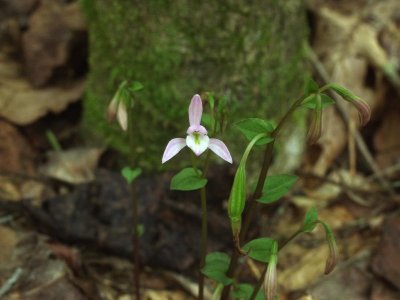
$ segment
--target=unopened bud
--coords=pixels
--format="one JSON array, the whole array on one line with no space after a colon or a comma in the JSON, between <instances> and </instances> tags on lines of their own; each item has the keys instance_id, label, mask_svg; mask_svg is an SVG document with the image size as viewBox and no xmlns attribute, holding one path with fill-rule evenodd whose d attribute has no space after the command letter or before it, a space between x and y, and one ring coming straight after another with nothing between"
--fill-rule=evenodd
<instances>
[{"instance_id":1,"label":"unopened bud","mask_svg":"<svg viewBox=\"0 0 400 300\"><path fill-rule=\"evenodd\" d=\"M121 102L118 104L117 114L117 118L118 122L123 130L126 131L128 126L128 114L126 106L124 102L123 101L119 101Z\"/></svg>"},{"instance_id":2,"label":"unopened bud","mask_svg":"<svg viewBox=\"0 0 400 300\"><path fill-rule=\"evenodd\" d=\"M316 103L316 107L315 107L313 116L309 130L307 138L309 144L313 145L314 144L318 141L321 135L322 121L322 103L321 96L317 95Z\"/></svg>"},{"instance_id":3,"label":"unopened bud","mask_svg":"<svg viewBox=\"0 0 400 300\"><path fill-rule=\"evenodd\" d=\"M277 288L277 244L275 241L273 248L273 250L269 259L268 265L264 279L264 295L266 300L273 300L275 296Z\"/></svg>"},{"instance_id":4,"label":"unopened bud","mask_svg":"<svg viewBox=\"0 0 400 300\"><path fill-rule=\"evenodd\" d=\"M114 97L110 103L109 104L107 108L107 121L110 123L114 121L117 113L118 104L118 100L116 96L114 96Z\"/></svg>"},{"instance_id":5,"label":"unopened bud","mask_svg":"<svg viewBox=\"0 0 400 300\"><path fill-rule=\"evenodd\" d=\"M329 248L329 255L326 261L325 269L325 273L326 275L332 272L335 267L337 263L337 251L338 253L336 242L334 237L333 234L327 234L327 240Z\"/></svg>"},{"instance_id":6,"label":"unopened bud","mask_svg":"<svg viewBox=\"0 0 400 300\"><path fill-rule=\"evenodd\" d=\"M364 126L369 122L371 116L371 112L370 107L367 103L360 99L358 100L350 102L355 106L355 107L357 110L358 111L361 125Z\"/></svg>"},{"instance_id":7,"label":"unopened bud","mask_svg":"<svg viewBox=\"0 0 400 300\"><path fill-rule=\"evenodd\" d=\"M360 121L363 126L370 120L371 113L369 105L358 97L345 88L337 84L329 84L329 87L337 93L345 100L349 102L354 105L357 110L358 110L360 118Z\"/></svg>"},{"instance_id":8,"label":"unopened bud","mask_svg":"<svg viewBox=\"0 0 400 300\"><path fill-rule=\"evenodd\" d=\"M325 273L326 275L332 272L335 267L337 263L338 255L338 251L335 238L333 233L329 225L319 220L318 221L323 227L325 231L326 237L327 242L329 247L329 255L326 261L325 269Z\"/></svg>"}]
</instances>

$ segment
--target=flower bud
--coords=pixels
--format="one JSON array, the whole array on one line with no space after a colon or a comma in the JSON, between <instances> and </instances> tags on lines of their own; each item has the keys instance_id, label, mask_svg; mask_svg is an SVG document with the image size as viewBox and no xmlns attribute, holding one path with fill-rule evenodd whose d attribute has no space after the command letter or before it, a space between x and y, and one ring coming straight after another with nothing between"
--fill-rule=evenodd
<instances>
[{"instance_id":1,"label":"flower bud","mask_svg":"<svg viewBox=\"0 0 400 300\"><path fill-rule=\"evenodd\" d=\"M365 102L363 100L359 99L360 100L353 101L351 102L355 107L358 111L361 125L364 126L369 122L371 115L371 111L369 105Z\"/></svg>"},{"instance_id":2,"label":"flower bud","mask_svg":"<svg viewBox=\"0 0 400 300\"><path fill-rule=\"evenodd\" d=\"M264 279L264 295L266 300L273 300L275 296L277 288L277 245L275 241L274 245L273 250L269 259L268 265Z\"/></svg>"},{"instance_id":3,"label":"flower bud","mask_svg":"<svg viewBox=\"0 0 400 300\"><path fill-rule=\"evenodd\" d=\"M232 231L235 241L239 235L241 226L241 217L245 206L246 196L246 175L244 163L240 163L240 164L235 175L228 203L228 212L231 223Z\"/></svg>"},{"instance_id":4,"label":"flower bud","mask_svg":"<svg viewBox=\"0 0 400 300\"><path fill-rule=\"evenodd\" d=\"M117 120L121 128L125 131L127 130L128 124L128 113L125 101L123 95L124 95L122 90L125 86L124 82L123 82L118 89L110 103L107 109L107 119L109 123L113 122L117 117Z\"/></svg>"},{"instance_id":5,"label":"flower bud","mask_svg":"<svg viewBox=\"0 0 400 300\"><path fill-rule=\"evenodd\" d=\"M320 95L317 95L316 103L316 107L315 107L313 116L309 130L307 138L309 144L314 144L317 142L321 135L322 121L322 100Z\"/></svg>"},{"instance_id":6,"label":"flower bud","mask_svg":"<svg viewBox=\"0 0 400 300\"><path fill-rule=\"evenodd\" d=\"M370 119L371 113L369 105L358 97L345 88L337 84L330 84L329 87L337 93L346 101L350 102L358 110L361 124L364 126Z\"/></svg>"},{"instance_id":7,"label":"flower bud","mask_svg":"<svg viewBox=\"0 0 400 300\"><path fill-rule=\"evenodd\" d=\"M330 234L327 234L327 240L329 248L329 255L326 261L325 269L325 273L326 275L332 272L335 267L337 263L337 251L338 253L336 242L333 234L328 233Z\"/></svg>"},{"instance_id":8,"label":"flower bud","mask_svg":"<svg viewBox=\"0 0 400 300\"><path fill-rule=\"evenodd\" d=\"M114 121L117 113L118 106L118 102L117 95L115 95L109 104L107 108L107 121L110 123Z\"/></svg>"},{"instance_id":9,"label":"flower bud","mask_svg":"<svg viewBox=\"0 0 400 300\"><path fill-rule=\"evenodd\" d=\"M117 113L117 119L119 124L124 131L126 131L128 127L128 114L126 106L124 102L122 101L119 102Z\"/></svg>"}]
</instances>

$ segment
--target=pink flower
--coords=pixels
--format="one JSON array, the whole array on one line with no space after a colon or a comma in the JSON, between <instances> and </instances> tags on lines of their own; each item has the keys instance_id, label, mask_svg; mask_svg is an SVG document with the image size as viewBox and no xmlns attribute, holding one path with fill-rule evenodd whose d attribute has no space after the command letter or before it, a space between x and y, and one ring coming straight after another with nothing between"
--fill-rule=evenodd
<instances>
[{"instance_id":1,"label":"pink flower","mask_svg":"<svg viewBox=\"0 0 400 300\"><path fill-rule=\"evenodd\" d=\"M206 128L200 125L203 110L202 101L200 95L196 94L192 99L189 108L189 127L187 130L187 134L186 139L182 138L175 138L169 141L164 152L162 159L162 164L169 160L182 150L186 145L198 156L208 149L212 151L227 162L232 163L232 158L229 151L224 143L220 140L208 137Z\"/></svg>"}]
</instances>

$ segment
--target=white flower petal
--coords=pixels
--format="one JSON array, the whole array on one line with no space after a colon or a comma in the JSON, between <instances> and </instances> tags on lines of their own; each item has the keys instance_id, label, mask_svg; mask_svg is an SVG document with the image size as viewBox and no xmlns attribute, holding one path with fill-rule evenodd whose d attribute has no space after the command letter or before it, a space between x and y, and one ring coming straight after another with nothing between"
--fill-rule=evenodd
<instances>
[{"instance_id":1,"label":"white flower petal","mask_svg":"<svg viewBox=\"0 0 400 300\"><path fill-rule=\"evenodd\" d=\"M232 158L230 153L228 149L224 143L220 140L212 138L211 138L209 142L208 148L212 151L217 155L226 161L230 163L232 163Z\"/></svg>"},{"instance_id":2,"label":"white flower petal","mask_svg":"<svg viewBox=\"0 0 400 300\"><path fill-rule=\"evenodd\" d=\"M126 131L128 127L128 115L126 107L124 103L122 102L121 101L118 105L117 114L117 118L118 122L123 130Z\"/></svg>"},{"instance_id":3,"label":"white flower petal","mask_svg":"<svg viewBox=\"0 0 400 300\"><path fill-rule=\"evenodd\" d=\"M200 95L196 94L197 95L194 95L191 101L189 108L189 120L190 126L196 125L200 125L203 108L202 105L202 101Z\"/></svg>"},{"instance_id":4,"label":"white flower petal","mask_svg":"<svg viewBox=\"0 0 400 300\"><path fill-rule=\"evenodd\" d=\"M194 133L196 134L191 134L186 137L186 144L197 156L201 155L208 147L210 138L206 135L198 134Z\"/></svg>"},{"instance_id":5,"label":"white flower petal","mask_svg":"<svg viewBox=\"0 0 400 300\"><path fill-rule=\"evenodd\" d=\"M162 158L162 163L164 163L170 159L174 156L182 149L186 146L186 142L184 138L175 138L171 140L170 140L168 144L167 145Z\"/></svg>"}]
</instances>

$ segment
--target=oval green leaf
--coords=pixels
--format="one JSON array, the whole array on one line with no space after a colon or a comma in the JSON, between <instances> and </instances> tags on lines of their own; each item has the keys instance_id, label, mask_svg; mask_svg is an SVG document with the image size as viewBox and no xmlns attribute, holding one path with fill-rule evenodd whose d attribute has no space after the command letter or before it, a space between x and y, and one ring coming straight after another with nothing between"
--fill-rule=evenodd
<instances>
[{"instance_id":1,"label":"oval green leaf","mask_svg":"<svg viewBox=\"0 0 400 300\"><path fill-rule=\"evenodd\" d=\"M272 122L261 119L255 118L249 118L240 121L235 124L235 125L243 134L247 139L251 141L253 138L259 134L264 133L272 133L275 128L275 127ZM269 143L275 140L271 137L265 137L256 142L256 145L264 145Z\"/></svg>"},{"instance_id":2,"label":"oval green leaf","mask_svg":"<svg viewBox=\"0 0 400 300\"><path fill-rule=\"evenodd\" d=\"M235 285L233 290L232 294L235 299L242 300L249 300L254 290L253 286L249 284L237 284L239 285ZM264 300L264 297L261 289L260 289L257 294L255 300Z\"/></svg>"},{"instance_id":3,"label":"oval green leaf","mask_svg":"<svg viewBox=\"0 0 400 300\"><path fill-rule=\"evenodd\" d=\"M188 191L195 190L199 189L203 187L207 184L207 179L203 178L202 178L200 173L196 172L196 170L192 168L186 168L182 170L172 178L171 182L170 187L171 190L175 190Z\"/></svg>"},{"instance_id":4,"label":"oval green leaf","mask_svg":"<svg viewBox=\"0 0 400 300\"><path fill-rule=\"evenodd\" d=\"M272 175L267 177L265 181L261 198L256 201L265 204L274 202L278 200L288 192L293 186L297 182L298 177L294 175L285 174L280 175Z\"/></svg>"},{"instance_id":5,"label":"oval green leaf","mask_svg":"<svg viewBox=\"0 0 400 300\"><path fill-rule=\"evenodd\" d=\"M260 238L252 240L243 246L243 250L248 253L248 256L257 261L263 262L264 263L268 263L270 257L273 250L273 245L274 247L275 240L270 238Z\"/></svg>"},{"instance_id":6,"label":"oval green leaf","mask_svg":"<svg viewBox=\"0 0 400 300\"><path fill-rule=\"evenodd\" d=\"M130 184L140 175L142 171L140 168L132 169L129 167L124 167L121 171L122 176L124 177L126 181Z\"/></svg>"},{"instance_id":7,"label":"oval green leaf","mask_svg":"<svg viewBox=\"0 0 400 300\"><path fill-rule=\"evenodd\" d=\"M225 275L229 267L230 257L226 254L222 252L211 252L206 257L206 263L201 272L206 276L224 285L232 284L233 280Z\"/></svg>"},{"instance_id":8,"label":"oval green leaf","mask_svg":"<svg viewBox=\"0 0 400 300\"><path fill-rule=\"evenodd\" d=\"M303 224L303 229L302 227L303 232L312 232L318 223L317 224L318 218L318 213L316 208L314 207L313 207L307 211Z\"/></svg>"}]
</instances>

